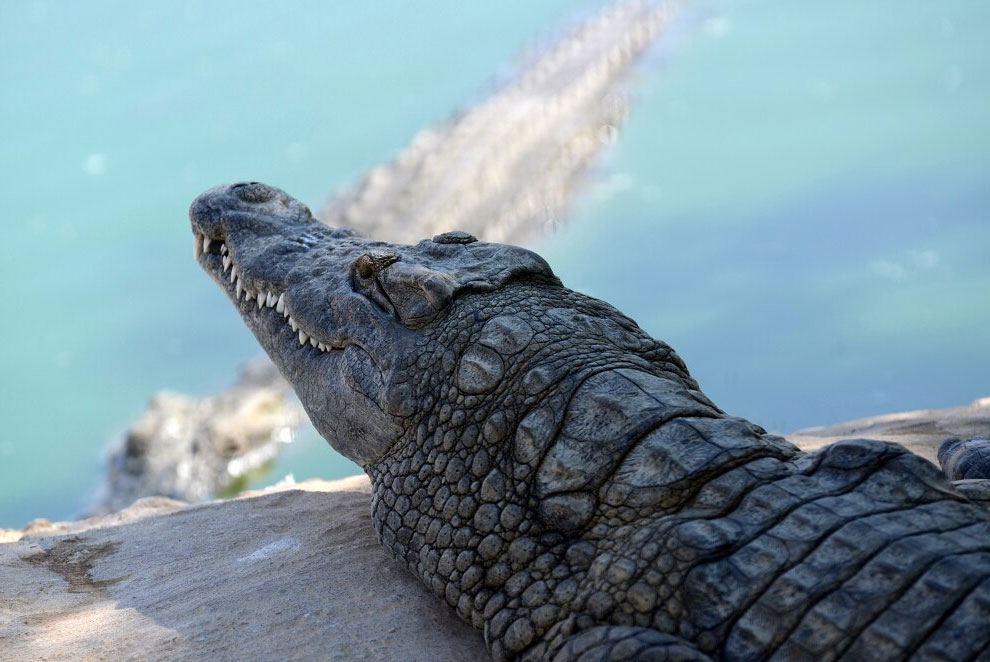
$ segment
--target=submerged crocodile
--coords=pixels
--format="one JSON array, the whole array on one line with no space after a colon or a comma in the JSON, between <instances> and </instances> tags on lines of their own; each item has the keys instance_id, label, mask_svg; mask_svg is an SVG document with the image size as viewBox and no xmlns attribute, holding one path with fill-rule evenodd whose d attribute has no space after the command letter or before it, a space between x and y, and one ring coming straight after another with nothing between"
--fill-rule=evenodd
<instances>
[{"instance_id":1,"label":"submerged crocodile","mask_svg":"<svg viewBox=\"0 0 990 662\"><path fill-rule=\"evenodd\" d=\"M262 471L293 438L295 430L305 418L286 383L268 361L258 360L244 364L235 383L224 392L202 398L166 391L156 393L148 407L130 427L109 454L107 480L95 505L88 511L87 516L102 515L122 510L141 497L164 496L189 502L199 502L237 492L252 473Z\"/></svg>"},{"instance_id":2,"label":"submerged crocodile","mask_svg":"<svg viewBox=\"0 0 990 662\"><path fill-rule=\"evenodd\" d=\"M523 243L552 232L566 217L569 206L589 166L609 143L628 114L628 85L635 66L678 13L677 3L630 1L615 3L592 15L543 52L530 59L505 84L485 98L441 124L420 131L393 161L374 167L316 214L330 226L354 227L372 237L404 243L456 226L489 241Z\"/></svg>"},{"instance_id":3,"label":"submerged crocodile","mask_svg":"<svg viewBox=\"0 0 990 662\"><path fill-rule=\"evenodd\" d=\"M540 256L517 247L479 242L464 232L449 232L411 246L384 243L315 222L307 207L278 190L256 182L213 188L195 200L190 211L198 261L235 303L244 320L298 394L315 426L334 448L363 466L373 483L372 520L383 545L484 636L494 658L532 660L783 659L988 659L990 650L990 513L961 496L932 464L894 444L854 439L807 454L750 422L726 415L702 393L677 354L608 304L564 288Z\"/></svg>"}]
</instances>

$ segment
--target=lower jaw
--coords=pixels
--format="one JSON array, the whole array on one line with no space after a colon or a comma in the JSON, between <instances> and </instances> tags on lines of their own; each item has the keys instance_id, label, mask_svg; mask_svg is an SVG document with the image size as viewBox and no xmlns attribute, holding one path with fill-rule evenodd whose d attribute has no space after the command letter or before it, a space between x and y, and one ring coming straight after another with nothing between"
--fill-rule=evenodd
<instances>
[{"instance_id":1,"label":"lower jaw","mask_svg":"<svg viewBox=\"0 0 990 662\"><path fill-rule=\"evenodd\" d=\"M257 324L259 319L272 322L272 328L268 330L273 335L285 333L292 333L300 347L309 346L314 352L326 353L336 349L318 340L300 328L294 321L284 303L284 292L277 295L268 292L263 293L260 302L257 293L243 287L239 288L232 283L228 271L221 268L221 264L213 265L205 264L206 255L200 258L201 264L227 294L246 323L250 326ZM278 312L277 307L282 307L283 312ZM276 328L280 326L285 329Z\"/></svg>"}]
</instances>

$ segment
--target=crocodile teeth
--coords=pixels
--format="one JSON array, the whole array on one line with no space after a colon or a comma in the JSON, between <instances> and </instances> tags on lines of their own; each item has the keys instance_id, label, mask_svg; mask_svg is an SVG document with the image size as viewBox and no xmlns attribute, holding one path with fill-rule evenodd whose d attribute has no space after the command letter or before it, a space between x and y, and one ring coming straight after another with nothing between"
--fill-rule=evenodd
<instances>
[{"instance_id":1,"label":"crocodile teeth","mask_svg":"<svg viewBox=\"0 0 990 662\"><path fill-rule=\"evenodd\" d=\"M293 332L297 334L297 338L301 346L308 344L322 352L329 352L333 347L318 341L302 330L297 322L289 313L286 303L285 292L277 293L267 290L254 292L246 286L231 258L227 245L220 241L220 251L222 255L223 273L230 271L230 281L235 287L235 300L242 300L255 303L258 309L264 307L273 308L285 317ZM205 251L209 249L207 241L196 243L197 249L201 244Z\"/></svg>"},{"instance_id":2,"label":"crocodile teeth","mask_svg":"<svg viewBox=\"0 0 990 662\"><path fill-rule=\"evenodd\" d=\"M210 248L211 243L210 239L204 236L203 240L202 241L202 252L204 253L208 253Z\"/></svg>"},{"instance_id":3,"label":"crocodile teeth","mask_svg":"<svg viewBox=\"0 0 990 662\"><path fill-rule=\"evenodd\" d=\"M226 255L228 252L228 248L226 244L222 242L221 243L220 251L222 255Z\"/></svg>"}]
</instances>

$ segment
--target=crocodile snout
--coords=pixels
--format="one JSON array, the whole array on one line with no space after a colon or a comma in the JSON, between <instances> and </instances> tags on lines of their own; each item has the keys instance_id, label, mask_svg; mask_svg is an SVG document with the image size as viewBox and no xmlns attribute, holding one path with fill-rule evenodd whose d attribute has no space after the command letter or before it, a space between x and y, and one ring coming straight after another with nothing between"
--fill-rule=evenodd
<instances>
[{"instance_id":1,"label":"crocodile snout","mask_svg":"<svg viewBox=\"0 0 990 662\"><path fill-rule=\"evenodd\" d=\"M248 225L256 229L264 226L275 232L280 228L300 223L312 223L311 211L303 204L291 198L280 189L258 182L239 182L212 188L196 198L190 206L190 216L195 232L214 240L224 240L237 225Z\"/></svg>"}]
</instances>

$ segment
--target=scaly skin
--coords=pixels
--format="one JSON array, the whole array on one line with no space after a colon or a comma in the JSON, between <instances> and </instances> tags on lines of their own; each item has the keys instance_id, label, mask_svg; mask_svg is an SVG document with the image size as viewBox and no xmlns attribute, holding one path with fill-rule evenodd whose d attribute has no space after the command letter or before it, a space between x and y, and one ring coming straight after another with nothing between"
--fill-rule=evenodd
<instances>
[{"instance_id":1,"label":"scaly skin","mask_svg":"<svg viewBox=\"0 0 990 662\"><path fill-rule=\"evenodd\" d=\"M929 463L892 444L856 439L809 454L741 419L727 416L704 396L677 355L609 305L563 288L540 257L522 249L478 242L456 232L410 247L375 242L313 222L308 209L276 189L253 183L214 188L196 199L190 211L200 263L232 297L249 327L296 390L318 430L333 446L365 467L373 483L372 519L383 545L467 621L483 630L494 659L538 660L781 659L967 659L990 656L990 514L967 500Z\"/></svg>"},{"instance_id":2,"label":"scaly skin","mask_svg":"<svg viewBox=\"0 0 990 662\"><path fill-rule=\"evenodd\" d=\"M953 437L945 440L938 450L938 460L946 476L951 480L956 481L977 479L982 480L990 479L990 437L977 437L969 439L961 439Z\"/></svg>"}]
</instances>

